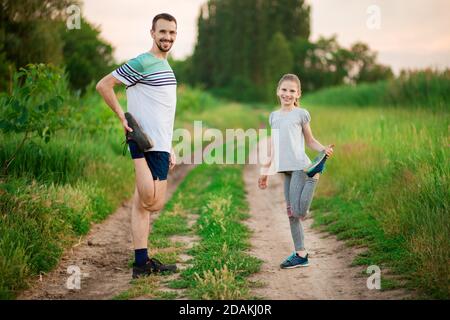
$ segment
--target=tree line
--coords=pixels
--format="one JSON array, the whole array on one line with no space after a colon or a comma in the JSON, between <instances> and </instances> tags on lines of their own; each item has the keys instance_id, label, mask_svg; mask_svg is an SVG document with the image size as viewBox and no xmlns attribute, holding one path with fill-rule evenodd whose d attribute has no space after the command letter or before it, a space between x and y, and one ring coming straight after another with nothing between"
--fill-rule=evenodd
<instances>
[{"instance_id":1,"label":"tree line","mask_svg":"<svg viewBox=\"0 0 450 320\"><path fill-rule=\"evenodd\" d=\"M310 18L311 7L303 0L210 0L200 8L198 20L198 36L193 55L182 61L174 61L174 68L180 82L202 86L217 94L239 100L256 101L272 101L277 80L285 73L294 73L299 74L304 90L313 91L324 87L350 83L371 82L394 77L391 68L377 63L377 54L371 50L367 44L358 41L349 48L345 48L338 43L337 36L321 37L316 41L310 41Z\"/></svg>"},{"instance_id":2,"label":"tree line","mask_svg":"<svg viewBox=\"0 0 450 320\"><path fill-rule=\"evenodd\" d=\"M310 6L303 0L209 0L200 9L198 20L198 39L192 56L182 61L173 61L173 66L180 82L205 88L216 94L238 100L255 101L271 101L274 97L274 86L282 74L290 72L300 76L304 90L313 91L324 87L350 83L371 82L392 77L391 69L378 63L376 54L366 44L358 42L346 49L338 43L336 36L320 38L316 41L310 41ZM51 63L66 70L70 86L74 89L82 91L90 84L114 68L113 47L99 37L100 30L82 18L80 28L69 30L66 25L68 7L79 2L71 0L47 0L43 2L32 0L0 0L0 91L12 91L14 72L30 63Z\"/></svg>"}]
</instances>

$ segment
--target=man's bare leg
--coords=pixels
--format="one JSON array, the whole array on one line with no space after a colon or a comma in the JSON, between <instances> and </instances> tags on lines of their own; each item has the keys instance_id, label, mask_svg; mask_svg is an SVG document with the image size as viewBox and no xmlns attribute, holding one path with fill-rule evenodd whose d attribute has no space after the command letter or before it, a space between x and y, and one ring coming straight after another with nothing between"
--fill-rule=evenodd
<instances>
[{"instance_id":1,"label":"man's bare leg","mask_svg":"<svg viewBox=\"0 0 450 320\"><path fill-rule=\"evenodd\" d=\"M149 223L150 219L150 213L161 210L165 201L165 195L167 187L167 180L153 180L153 177L145 159L134 159L136 178L136 186L133 201L131 220L133 243L135 249L148 248Z\"/></svg>"},{"instance_id":2,"label":"man's bare leg","mask_svg":"<svg viewBox=\"0 0 450 320\"><path fill-rule=\"evenodd\" d=\"M136 187L133 199L131 217L131 224L133 243L134 249L140 249L148 247L148 241L150 217L150 212L146 210L143 206Z\"/></svg>"}]
</instances>

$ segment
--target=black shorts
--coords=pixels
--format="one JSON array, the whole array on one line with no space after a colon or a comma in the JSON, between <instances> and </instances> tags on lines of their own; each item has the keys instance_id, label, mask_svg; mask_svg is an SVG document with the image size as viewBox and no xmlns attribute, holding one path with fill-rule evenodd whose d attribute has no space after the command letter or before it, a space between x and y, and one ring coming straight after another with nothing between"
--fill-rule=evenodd
<instances>
[{"instance_id":1,"label":"black shorts","mask_svg":"<svg viewBox=\"0 0 450 320\"><path fill-rule=\"evenodd\" d=\"M154 180L167 180L167 177L169 169L170 157L170 153L161 151L155 151L141 152L137 146L136 142L132 141L128 141L129 148L132 159L136 159L145 158Z\"/></svg>"}]
</instances>

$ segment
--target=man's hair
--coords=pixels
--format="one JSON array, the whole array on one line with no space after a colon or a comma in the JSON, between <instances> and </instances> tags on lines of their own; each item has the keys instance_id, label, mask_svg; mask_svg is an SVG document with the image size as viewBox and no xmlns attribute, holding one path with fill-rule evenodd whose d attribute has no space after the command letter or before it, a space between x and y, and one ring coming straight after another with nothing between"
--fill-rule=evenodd
<instances>
[{"instance_id":1,"label":"man's hair","mask_svg":"<svg viewBox=\"0 0 450 320\"><path fill-rule=\"evenodd\" d=\"M173 21L177 26L177 22L175 18L171 15L167 13L163 13L156 15L153 19L152 26L152 30L155 31L155 27L158 20L163 19L169 21Z\"/></svg>"}]
</instances>

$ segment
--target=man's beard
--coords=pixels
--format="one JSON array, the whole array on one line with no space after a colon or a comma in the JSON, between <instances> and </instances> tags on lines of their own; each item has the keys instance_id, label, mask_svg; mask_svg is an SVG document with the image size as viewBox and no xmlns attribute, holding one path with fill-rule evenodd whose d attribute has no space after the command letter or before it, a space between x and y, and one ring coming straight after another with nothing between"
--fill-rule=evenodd
<instances>
[{"instance_id":1,"label":"man's beard","mask_svg":"<svg viewBox=\"0 0 450 320\"><path fill-rule=\"evenodd\" d=\"M170 50L172 46L173 42L174 41L168 43L170 44L170 45L168 49L164 49L160 44L158 41L156 44L160 51L165 52L171 51Z\"/></svg>"}]
</instances>

